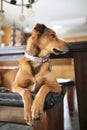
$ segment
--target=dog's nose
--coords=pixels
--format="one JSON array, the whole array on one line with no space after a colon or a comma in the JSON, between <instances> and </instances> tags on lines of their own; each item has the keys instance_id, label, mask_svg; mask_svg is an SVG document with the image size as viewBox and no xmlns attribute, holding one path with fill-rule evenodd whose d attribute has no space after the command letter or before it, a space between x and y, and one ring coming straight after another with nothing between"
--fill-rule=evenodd
<instances>
[{"instance_id":1,"label":"dog's nose","mask_svg":"<svg viewBox=\"0 0 87 130\"><path fill-rule=\"evenodd\" d=\"M70 47L68 43L65 44L67 44L68 45L66 46L69 52L70 48Z\"/></svg>"},{"instance_id":2,"label":"dog's nose","mask_svg":"<svg viewBox=\"0 0 87 130\"><path fill-rule=\"evenodd\" d=\"M65 53L69 52L70 48L68 43L65 43L65 47L63 51L63 53Z\"/></svg>"},{"instance_id":3,"label":"dog's nose","mask_svg":"<svg viewBox=\"0 0 87 130\"><path fill-rule=\"evenodd\" d=\"M69 43L71 42L67 43L69 50L72 49L72 44L74 43Z\"/></svg>"}]
</instances>

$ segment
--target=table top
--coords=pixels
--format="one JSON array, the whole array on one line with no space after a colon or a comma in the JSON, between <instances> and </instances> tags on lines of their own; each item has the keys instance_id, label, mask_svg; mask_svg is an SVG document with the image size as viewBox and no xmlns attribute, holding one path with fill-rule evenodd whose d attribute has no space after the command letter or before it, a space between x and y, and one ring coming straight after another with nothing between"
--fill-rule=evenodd
<instances>
[{"instance_id":1,"label":"table top","mask_svg":"<svg viewBox=\"0 0 87 130\"><path fill-rule=\"evenodd\" d=\"M19 60L24 54L26 46L24 45L22 46L13 46L0 48L0 61L12 61ZM73 52L81 51L79 52L86 51L87 51L87 41L83 41L79 42L72 42L68 43L69 45L70 51L66 54L61 54L57 56L56 56L52 54L50 57L51 59L56 58L61 58L65 57L66 58L67 57L68 58L72 57L70 58L74 57L72 55Z\"/></svg>"}]
</instances>

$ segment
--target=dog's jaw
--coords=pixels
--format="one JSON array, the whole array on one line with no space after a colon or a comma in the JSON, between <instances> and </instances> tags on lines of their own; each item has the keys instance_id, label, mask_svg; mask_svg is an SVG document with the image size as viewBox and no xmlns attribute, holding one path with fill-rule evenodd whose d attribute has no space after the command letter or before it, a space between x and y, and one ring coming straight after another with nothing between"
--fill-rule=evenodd
<instances>
[{"instance_id":1,"label":"dog's jaw","mask_svg":"<svg viewBox=\"0 0 87 130\"><path fill-rule=\"evenodd\" d=\"M68 46L66 47L62 50L59 50L55 48L53 48L53 52L55 55L64 54L69 52L69 47Z\"/></svg>"}]
</instances>

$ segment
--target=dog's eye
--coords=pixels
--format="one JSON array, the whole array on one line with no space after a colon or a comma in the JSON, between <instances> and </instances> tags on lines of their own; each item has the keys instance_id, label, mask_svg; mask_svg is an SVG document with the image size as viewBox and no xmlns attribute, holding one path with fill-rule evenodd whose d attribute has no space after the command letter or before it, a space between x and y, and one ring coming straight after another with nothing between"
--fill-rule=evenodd
<instances>
[{"instance_id":1,"label":"dog's eye","mask_svg":"<svg viewBox=\"0 0 87 130\"><path fill-rule=\"evenodd\" d=\"M54 38L57 36L55 34L51 34L51 37Z\"/></svg>"}]
</instances>

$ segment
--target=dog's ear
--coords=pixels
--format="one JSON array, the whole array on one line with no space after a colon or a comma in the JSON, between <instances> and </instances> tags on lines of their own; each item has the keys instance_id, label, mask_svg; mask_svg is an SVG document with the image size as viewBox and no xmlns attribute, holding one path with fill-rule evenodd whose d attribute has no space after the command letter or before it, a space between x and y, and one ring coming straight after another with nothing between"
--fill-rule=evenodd
<instances>
[{"instance_id":1,"label":"dog's ear","mask_svg":"<svg viewBox=\"0 0 87 130\"><path fill-rule=\"evenodd\" d=\"M40 23L36 24L37 25L33 28L41 34L43 34L43 33L46 28L47 27L43 24L38 24Z\"/></svg>"},{"instance_id":2,"label":"dog's ear","mask_svg":"<svg viewBox=\"0 0 87 130\"><path fill-rule=\"evenodd\" d=\"M38 54L39 50L38 45L38 38L43 34L46 27L45 25L41 24L36 24L36 25L33 30L31 35L27 42L27 46L26 51L34 55Z\"/></svg>"}]
</instances>

